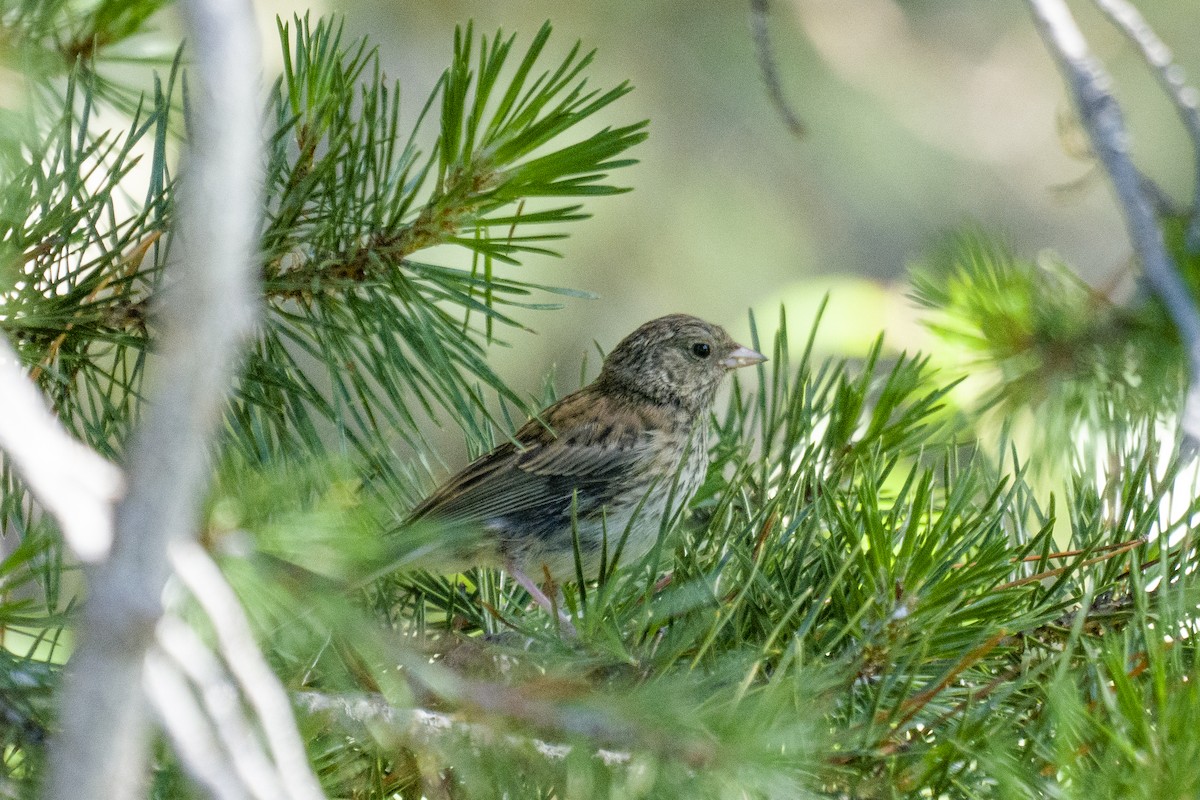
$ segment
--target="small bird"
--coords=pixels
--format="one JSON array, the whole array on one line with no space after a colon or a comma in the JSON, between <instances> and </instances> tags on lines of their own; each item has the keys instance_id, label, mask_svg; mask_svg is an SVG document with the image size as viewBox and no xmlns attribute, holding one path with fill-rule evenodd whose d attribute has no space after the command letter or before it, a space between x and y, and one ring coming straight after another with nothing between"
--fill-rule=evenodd
<instances>
[{"instance_id":1,"label":"small bird","mask_svg":"<svg viewBox=\"0 0 1200 800\"><path fill-rule=\"evenodd\" d=\"M640 558L655 544L663 518L686 504L704 480L708 462L707 421L718 387L728 371L767 360L760 353L736 343L721 327L683 313L648 321L619 343L605 359L599 375L592 383L552 404L522 426L512 439L479 458L444 483L412 511L409 519L480 525L485 549L473 560L503 565L538 602L549 608L548 601L529 577L547 575L556 582L576 579L576 535L584 579L594 579L602 562L611 563L620 542L623 561Z\"/></svg>"}]
</instances>

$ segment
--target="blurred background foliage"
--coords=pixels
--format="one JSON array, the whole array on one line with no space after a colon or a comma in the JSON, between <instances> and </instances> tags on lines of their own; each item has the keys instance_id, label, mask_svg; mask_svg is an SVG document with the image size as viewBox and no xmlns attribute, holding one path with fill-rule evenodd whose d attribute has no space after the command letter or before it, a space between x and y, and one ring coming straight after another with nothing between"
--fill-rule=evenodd
<instances>
[{"instance_id":1,"label":"blurred background foliage","mask_svg":"<svg viewBox=\"0 0 1200 800\"><path fill-rule=\"evenodd\" d=\"M1024 260L1047 252L1119 304L1135 294L1130 248L1106 178L1094 167L1055 68L1020 4L974 0L946 3L911 0L795 0L772 3L769 23L785 94L809 128L804 140L793 137L772 107L761 79L744 2L623 2L599 6L545 2L342 0L330 9L347 12L347 31L369 34L380 47L384 69L419 95L443 69L439 34L470 18L482 29L526 30L553 18L565 42L581 35L599 50L594 75L611 83L628 80L637 88L622 107L636 118L651 118L650 138L637 149L639 164L621 174L633 194L591 205L595 218L561 245L562 259L530 258L520 272L535 282L595 292L600 302L570 301L567 314L532 315L521 320L538 334L507 333L512 349L493 349L490 360L507 382L528 392L540 384L547 364L558 364L558 390L572 387L580 360L594 342L612 342L647 318L682 309L720 322L744 337L743 308L754 308L769 327L781 302L800 320L814 312L826 292L833 290L817 351L860 357L883 328L891 347L941 352L906 298L905 271L964 225L978 224ZM1181 203L1189 201L1193 177L1190 145L1174 113L1136 51L1086 2L1076 10L1088 40L1114 76L1141 168ZM1200 74L1200 46L1193 37L1171 35L1195 13L1190 0L1156 0L1141 9L1190 75ZM264 21L297 7L293 0L258 3ZM454 458L461 457L461 437L454 433L437 441ZM947 364L962 365L954 348L947 349Z\"/></svg>"},{"instance_id":2,"label":"blurred background foliage","mask_svg":"<svg viewBox=\"0 0 1200 800\"><path fill-rule=\"evenodd\" d=\"M597 300L566 299L568 314L527 314L488 351L489 367L524 399L539 392L550 364L558 392L574 387L582 359L654 315L683 310L723 323L738 337L746 334L743 309L753 308L769 327L781 302L802 319L832 292L817 352L861 357L882 328L892 348L928 350L940 364L961 369L970 363L958 348L929 335L907 294L906 272L968 225L1023 260L1055 260L1118 306L1136 296L1132 255L1111 191L1091 158L1052 62L1020 5L977 0L937 3L896 0L802 0L771 4L770 28L784 93L810 129L803 139L794 138L769 102L748 28L747 4L725 0L699 10L684 2L624 3L597 8L536 0L511 6L465 0L447 2L259 0L256 4L269 74L283 69L274 20L300 11L344 13L347 42L367 34L378 49L380 75L400 80L399 129L411 129L444 67L443 40L456 24L474 20L479 30L530 31L552 18L560 33L547 52L559 56L580 36L600 52L589 72L598 83L637 87L617 109L600 110L595 120L614 125L650 118L649 136L620 180L633 193L588 204L594 219L554 246L562 258L534 255L497 274L596 295ZM1137 51L1087 3L1076 10L1089 42L1114 76L1141 169L1181 204L1188 202L1193 168L1187 136ZM128 37L99 51L103 90L148 86L140 62L171 57L172 17L159 13L144 30L122 17ZM1186 0L1161 0L1141 9L1150 23L1165 31L1177 63L1192 75L1200 71L1200 47L1192 38L1169 35L1192 8ZM425 434L451 464L464 458L466 443L454 424ZM470 268L469 252L436 252L439 263ZM428 150L437 132L427 125L414 141Z\"/></svg>"},{"instance_id":3,"label":"blurred background foliage","mask_svg":"<svg viewBox=\"0 0 1200 800\"><path fill-rule=\"evenodd\" d=\"M299 708L309 753L328 794L339 797L1012 796L1189 796L1200 777L1196 758L1195 483L1171 458L1170 417L1182 384L1174 336L1134 281L1129 249L1105 181L1088 159L1050 60L1018 4L810 0L775 4L771 23L784 91L810 128L796 140L766 100L742 4L363 3L259 4L270 77L270 164L263 256L267 316L238 389L201 534L245 602L265 651ZM0 322L68 425L99 450L117 457L137 410L153 325L143 313L166 264L179 100L172 21L158 0L30 3L3 6L14 40L4 167L11 177L0 200L8 274ZM416 529L381 537L433 481L512 430L528 397L536 406L594 374L594 341L606 347L648 317L680 309L710 318L772 356L717 405L713 467L683 526L642 562L562 595L581 632L570 640L498 571L432 574L446 531ZM3 624L8 681L0 683L6 793L18 797L35 781L77 583L6 466ZM1142 168L1182 201L1192 185L1188 144L1131 47L1091 15L1084 27L1117 76ZM542 106L534 115L477 114L465 87L477 54L505 52L498 28L520 34L491 97L498 103L531 47L547 69L579 67L598 96ZM1200 62L1183 1L1144 8L1186 67ZM190 791L165 747L153 789L162 798ZM1029 464L1048 454L1055 468L1052 494ZM172 609L205 633L204 621L177 597ZM319 14L337 10L345 20L316 27ZM1100 444L1080 450L1080 429Z\"/></svg>"},{"instance_id":4,"label":"blurred background foliage","mask_svg":"<svg viewBox=\"0 0 1200 800\"><path fill-rule=\"evenodd\" d=\"M1010 241L1023 258L1053 248L1090 282L1101 284L1127 264L1130 254L1107 184L1082 155L1081 133L1060 121L1071 113L1057 73L1020 4L972 0L951 3L896 0L799 0L773 3L770 24L785 93L810 129L799 141L780 124L760 80L745 3L722 0L699 7L687 2L584 4L342 0L350 31L369 32L382 49L385 69L419 92L442 70L439 32L470 18L485 31L499 26L524 31L551 17L566 41L582 35L600 51L595 74L609 83L629 79L637 88L623 110L652 120L650 139L637 151L640 164L622 175L637 191L617 201L595 204L596 219L564 245L564 259L529 264L536 279L597 292L604 303L572 303L572 313L534 318L542 336L520 339L519 355L496 354L507 373L535 381L543 364L558 360L571 367L593 338L608 342L655 314L682 308L739 327L742 308L774 309L782 299L816 305L829 282L861 277L886 286L903 281L906 264L950 231L973 219ZM1192 182L1189 145L1171 109L1133 48L1086 3L1078 12L1090 42L1112 71L1129 118L1139 164L1179 200L1187 200ZM1200 73L1200 45L1191 37L1170 34L1195 11L1189 0L1146 3L1142 13L1166 36L1179 63L1192 75ZM834 298L828 337L837 336L840 314L890 323L906 343L912 334L901 292L876 299L880 314L852 315L862 303ZM875 335L870 330L855 342L860 354Z\"/></svg>"}]
</instances>

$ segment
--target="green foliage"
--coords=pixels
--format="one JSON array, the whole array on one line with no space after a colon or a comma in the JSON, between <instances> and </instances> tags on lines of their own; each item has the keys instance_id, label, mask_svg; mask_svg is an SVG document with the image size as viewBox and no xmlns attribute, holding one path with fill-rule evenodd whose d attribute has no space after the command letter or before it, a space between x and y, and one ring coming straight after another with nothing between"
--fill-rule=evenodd
<instances>
[{"instance_id":1,"label":"green foliage","mask_svg":"<svg viewBox=\"0 0 1200 800\"><path fill-rule=\"evenodd\" d=\"M584 218L579 204L525 210L526 203L540 198L602 195L622 191L606 182L607 172L633 162L617 156L644 138L644 122L582 136L578 127L629 91L627 86L591 92L582 74L592 59L574 48L557 65L537 75L551 28L544 26L507 77L515 38L476 39L470 27L456 35L452 64L426 102L414 130L406 135L399 129L399 89L385 82L376 52L364 42L344 44L340 26L297 19L294 27L280 25L286 68L268 110L275 127L267 176L268 219L264 235L264 288L269 314L254 348L234 416L238 444L264 457L324 450L322 436L331 430L384 476L395 468L377 442L396 431L415 443L423 420L440 406L478 437L477 415L488 413L478 381L520 408L521 402L488 367L479 338L493 339L494 324L518 325L508 309L551 307L523 300L533 293L579 294L503 277L498 269L530 254L549 254L543 243L563 236L561 225ZM413 260L414 253L448 243L471 253L470 269ZM440 98L439 136L426 155L415 144L424 120ZM331 391L319 391L305 360L320 364ZM563 146L551 141L566 136L580 140Z\"/></svg>"},{"instance_id":2,"label":"green foliage","mask_svg":"<svg viewBox=\"0 0 1200 800\"><path fill-rule=\"evenodd\" d=\"M781 334L756 392L738 384L717 420L717 458L689 516L641 563L624 565L599 584L564 587L563 603L578 616L579 639L570 639L522 590L491 569L450 576L408 573L365 589L356 603L329 604L326 578L314 578L330 548L378 559L377 527L320 531L320 502L298 512L278 487L239 502L266 515L229 526L250 533L260 553L278 555L279 530L305 531L285 571L231 562L250 607L276 596L260 630L287 683L307 697L327 700L316 715L322 775L331 796L422 796L723 796L991 797L1023 792L1122 797L1102 782L1109 773L1127 776L1114 786L1138 786L1135 770L1158 768L1190 738L1165 738L1159 715L1180 732L1199 709L1189 688L1195 649L1183 638L1197 600L1190 530L1194 501L1160 520L1164 502L1188 491L1159 467L1154 447L1126 447L1107 481L1076 473L1066 497L1040 504L1021 465L955 444L940 407L947 390L923 361L904 358L882 371L875 355L861 364L792 362ZM402 559L437 546L426 529L390 541ZM370 493L348 495L344 477L327 489L360 511L375 502ZM1129 747L1129 725L1156 754L1148 763ZM1058 508L1063 508L1071 541L1054 541ZM1190 762L1172 762L1172 780L1191 781ZM227 488L236 498L249 482L235 479Z\"/></svg>"},{"instance_id":3,"label":"green foliage","mask_svg":"<svg viewBox=\"0 0 1200 800\"><path fill-rule=\"evenodd\" d=\"M128 114L134 113L142 103L142 87L129 85L128 80L112 80L108 75L110 66L144 64L161 67L170 64L170 56L148 54L146 47L129 47L132 40L146 41L156 15L170 4L169 0L0 0L0 17L6 58L11 59L33 91L38 109L54 116L64 107L64 78L73 74L85 79L95 97Z\"/></svg>"},{"instance_id":4,"label":"green foliage","mask_svg":"<svg viewBox=\"0 0 1200 800\"><path fill-rule=\"evenodd\" d=\"M167 99L175 79L157 91L147 110L137 113L126 132L91 132L92 96L82 78L74 73L67 83L67 107L14 167L0 199L0 230L13 276L10 290L5 292L0 328L10 335L20 356L70 429L107 456L115 455L135 414L143 373L147 334L147 302L157 283L163 258L159 242L167 223L166 175ZM124 181L141 158L138 147L150 146L149 158L157 179L148 189L151 201L137 206L124 195ZM78 92L82 120L77 122L73 110Z\"/></svg>"},{"instance_id":5,"label":"green foliage","mask_svg":"<svg viewBox=\"0 0 1200 800\"><path fill-rule=\"evenodd\" d=\"M376 55L365 42L345 45L337 24L301 21L279 28L287 66L269 101L270 140L262 273L267 312L229 411L225 447L232 463L297 461L345 450L374 487L404 496L417 485L390 454L391 436L419 442L421 428L438 409L476 433L489 389L519 407L520 399L493 374L483 355L497 324L517 324L506 308L547 308L537 293L577 294L507 278L506 271L585 215L579 204L561 205L561 199L615 193L606 173L632 162L621 154L644 137L644 123L589 132L579 129L629 90L627 86L597 92L588 88L584 73L592 58L577 48L548 68L541 65L550 30L546 26L524 53L514 53L514 38L476 39L469 27L456 38L452 67L427 99L420 119L441 100L440 135L425 155L416 144L420 128L400 134L398 89L385 81ZM148 355L155 336L152 302L169 258L174 206L172 156L181 96L178 59L146 98L104 81L98 68L165 3L18 3L0 10L12 59L36 89L28 108L14 110L0 157L1 327L66 426L101 453L118 460L139 411ZM38 558L8 558L16 573L5 590L19 592L29 583L42 611L0 614L0 628L41 628L36 636L56 638L62 622L58 553L42 545ZM40 524L24 487L5 460L0 515L3 532L33 541ZM439 245L458 246L471 259L469 268L413 261L410 256ZM21 653L30 674L54 674L43 648ZM129 112L125 130L99 128L97 110ZM12 762L28 769L36 754L13 743Z\"/></svg>"},{"instance_id":6,"label":"green foliage","mask_svg":"<svg viewBox=\"0 0 1200 800\"><path fill-rule=\"evenodd\" d=\"M42 745L53 728L53 694L58 684L60 667L68 652L61 642L66 615L56 611L64 567L55 555L52 538L43 525L35 529L22 531L22 539L0 565L0 581L6 590L0 602L0 619L4 624L0 654L0 742L4 755L0 763L0 789L6 796L14 794L11 788L36 778L41 764Z\"/></svg>"},{"instance_id":7,"label":"green foliage","mask_svg":"<svg viewBox=\"0 0 1200 800\"><path fill-rule=\"evenodd\" d=\"M538 148L550 137L568 132L628 91L588 92L579 74L589 61L573 51L555 70L525 86L550 33L544 27L507 84L500 80L513 39L479 42L483 78L473 81L469 68L476 45L469 29L456 43L454 64L425 105L449 91L440 140L424 157L411 136L399 150L398 91L384 82L377 57L364 42L344 47L338 26L297 20L295 37L281 25L287 67L274 92L270 117L275 123L268 174L269 215L263 234L263 282L268 311L230 411L231 444L260 460L324 452L330 439L339 439L386 476L395 468L380 440L396 433L418 439L421 425L439 406L478 432L475 413L486 407L480 384L521 405L488 367L471 319L483 319L489 339L493 323L516 324L499 309L544 288L501 276L492 264L538 250L538 235L516 236L524 225L555 226L582 218L578 205L521 215L525 196L602 194L618 190L604 181L604 172L630 162L615 156L644 137L642 124L597 133L560 148ZM8 263L0 324L68 427L102 453L117 458L141 398L147 346L153 335L150 302L168 258L174 187L168 151L178 84L175 70L136 111L126 132L92 131L93 109L102 99L91 73L81 67L67 74L62 105L52 116L38 114L21 147L5 152L6 180L0 199L0 234ZM442 244L461 244L476 257L474 270L412 262L408 255ZM23 491L9 478L4 498L5 517L24 519ZM21 24L53 26L47 13L22 8ZM128 181L136 164L148 169L147 183L136 195ZM472 132L449 151L440 143L458 126ZM120 29L100 39L119 39L124 17L102 14L104 3L94 12ZM488 245L486 232L498 224L508 233L505 244ZM486 115L487 98L504 88L502 110ZM487 120L486 135L473 132Z\"/></svg>"},{"instance_id":8,"label":"green foliage","mask_svg":"<svg viewBox=\"0 0 1200 800\"><path fill-rule=\"evenodd\" d=\"M1075 456L1079 441L1101 432L1095 439L1111 450L1154 418L1180 406L1185 376L1183 353L1159 303L1144 296L1131 305L1119 305L1106 294L1085 284L1067 265L1048 255L1034 262L1015 257L1007 247L977 231L960 234L913 268L911 297L929 312L925 323L958 355L958 367L982 385L976 411L997 408L1004 419L1031 408L1038 417L1038 434L1044 445L1033 457L1056 464Z\"/></svg>"},{"instance_id":9,"label":"green foliage","mask_svg":"<svg viewBox=\"0 0 1200 800\"><path fill-rule=\"evenodd\" d=\"M1191 219L1189 214L1163 215L1161 224L1166 247L1177 265L1182 276L1195 297L1200 297L1200 253L1188 244L1188 230Z\"/></svg>"},{"instance_id":10,"label":"green foliage","mask_svg":"<svg viewBox=\"0 0 1200 800\"><path fill-rule=\"evenodd\" d=\"M480 79L469 70L477 46L469 28L456 42L453 65L424 106L426 111L442 96L441 135L427 156L415 146L416 129L400 148L398 89L384 81L377 56L364 42L345 46L337 25L296 20L296 30L280 25L287 68L276 85L269 111L274 127L268 172L268 218L263 234L263 286L269 309L230 417L235 443L260 457L325 450L324 435L341 436L362 455L381 454L362 437L397 431L411 438L435 407L451 409L456 420L471 425L484 405L478 382L521 405L488 367L471 318L481 319L490 340L495 322L516 325L503 306L548 307L519 300L538 291L576 294L502 277L494 264L546 250L535 243L562 233L516 234L527 226L553 228L585 217L577 204L524 213L526 198L597 195L621 191L604 181L607 171L632 162L615 157L644 137L644 123L604 130L557 149L543 146L552 136L579 136L576 127L629 91L623 86L603 93L588 91L580 73L591 61L573 50L557 67L530 81L550 32L544 27L507 83L501 79L514 39L479 41ZM116 455L128 421L136 418L148 330L148 304L170 251L165 241L174 210L168 146L178 82L174 71L137 110L127 132L91 131L92 109L101 98L90 72L75 70L66 77L64 103L10 159L0 215L12 270L0 323L72 429L106 454ZM411 261L411 254L444 244L460 245L475 256L471 270ZM132 196L127 178L138 162L150 172L142 192ZM321 392L309 361L326 365L331 392ZM489 116L488 99L502 91L499 107ZM502 228L503 241L488 238L493 227Z\"/></svg>"},{"instance_id":11,"label":"green foliage","mask_svg":"<svg viewBox=\"0 0 1200 800\"><path fill-rule=\"evenodd\" d=\"M1195 491L1181 468L1161 458L1155 416L1180 391L1179 354L1151 310L1117 308L1056 265L1026 262L975 235L932 257L913 285L939 331L997 377L984 405L1005 418L1032 403L1053 433L1102 441L1106 460L1062 459L1063 491L1049 496L1030 481L1028 465L1050 446L964 444L964 416L950 406L957 380L920 355L885 359L881 341L861 361L823 361L788 351L787 317L754 378L736 384L713 418L713 461L702 490L641 562L612 564L599 582L566 586L560 598L580 633L574 639L498 570L438 571L459 544L455 531L426 527L391 530L427 483L421 432L435 414L461 427L475 452L512 430L508 409L521 403L487 366L498 326L521 325L549 289L520 281L515 262L539 254L584 214L573 199L620 191L607 177L645 135L643 124L582 130L629 90L587 88L591 57L576 47L549 61L547 26L521 51L513 38L457 32L448 69L409 129L401 129L399 98L368 42L345 42L339 25L302 19L279 27L286 69L272 89L261 278L266 312L227 416L201 536L241 596L268 660L294 698L310 756L330 797L1064 797L1190 796L1200 783L1194 728L1197 721ZM112 103L90 59L60 76L63 101L52 114L38 110L5 161L0 220L8 265L0 323L63 420L83 439L116 458L136 417L155 328L146 308L160 287L173 213L171 135L180 82L172 69L121 134L92 129L96 104ZM0 726L7 795L35 784L74 583L6 464L2 525L21 542L0 566ZM91 5L85 12L68 2L15 5L2 19L42 48L58 19L92 43L91 57L140 30L157 3ZM158 749L154 793L169 798L189 790L169 747ZM392 451L397 436L417 450L411 465ZM129 190L138 158L149 183Z\"/></svg>"}]
</instances>

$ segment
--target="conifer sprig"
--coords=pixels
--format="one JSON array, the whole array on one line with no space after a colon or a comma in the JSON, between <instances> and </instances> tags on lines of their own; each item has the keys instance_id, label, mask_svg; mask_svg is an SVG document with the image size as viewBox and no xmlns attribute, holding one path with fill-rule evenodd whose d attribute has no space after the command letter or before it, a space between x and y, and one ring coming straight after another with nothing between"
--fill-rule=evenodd
<instances>
[{"instance_id":1,"label":"conifer sprig","mask_svg":"<svg viewBox=\"0 0 1200 800\"><path fill-rule=\"evenodd\" d=\"M1155 416L1182 384L1177 347L1152 312L1116 309L1069 277L978 244L961 248L916 284L944 332L1013 384L1072 410L1061 432L1078 437L1084 415L1107 446L1103 463L1063 457L1064 490L1051 495L1028 476L1038 449L1016 442L966 444L950 403L953 376L920 355L887 359L879 344L861 361L817 361L811 343L789 353L786 318L754 385L739 383L713 421L714 461L701 492L644 561L610 566L600 582L565 588L562 603L579 617L574 641L497 570L438 573L451 532L424 527L384 536L419 485L418 469L391 452L389 436L418 440L428 414L462 425L473 452L490 446L520 420L487 418L486 393L517 399L488 368L484 347L499 325L522 325L544 289L522 281L511 263L546 250L583 212L572 199L619 191L607 178L645 132L640 125L584 130L628 90L588 88L591 56L576 48L551 61L546 28L522 51L513 38L458 32L448 70L410 127L370 45L345 41L336 23L283 25L286 69L273 94L263 273L268 313L231 409L202 537L237 588L271 664L298 701L309 755L329 796L394 797L1158 797L1200 786L1194 727L1200 717L1194 487L1161 458ZM1 149L0 225L8 264L0 324L67 424L104 453L119 454L139 399L155 328L147 309L169 255L171 111L182 95L171 77L119 135L97 128L92 110L105 97L91 64L64 80L66 102L21 132L23 149ZM0 793L17 795L40 778L40 746L67 643L61 638L71 581L15 476L4 472L3 528L23 541L0 565L0 778ZM49 25L70 11L73 31L109 30L97 53L145 25L106 0L80 13L61 0L10 6L5 25ZM161 753L152 794L165 799L186 793L177 764ZM128 188L137 158L150 176L146 187ZM1068 393L1048 381L1066 364L1073 371ZM366 582L381 564L401 564L397 575ZM1120 334L1140 344L1105 351Z\"/></svg>"},{"instance_id":2,"label":"conifer sprig","mask_svg":"<svg viewBox=\"0 0 1200 800\"><path fill-rule=\"evenodd\" d=\"M946 388L921 358L903 359L882 370L877 361L813 363L810 348L791 364L783 334L754 392L739 384L715 421L718 457L688 516L658 552L620 568L597 585L565 588L564 606L581 615L578 641L563 641L553 620L491 569L451 577L412 573L372 588L363 607L289 619L313 592L296 579L312 541L284 556L292 565L263 635L285 637L297 680L323 698L324 756L334 792L369 774L386 786L430 786L440 765L451 765L461 790L473 797L560 793L584 780L590 796L629 790L645 774L653 796L718 796L731 785L755 797L817 792L866 796L977 796L1006 775L1002 764L1023 759L1035 773L1068 756L1048 748L1074 701L1054 700L1052 692L1071 691L1091 724L1105 731L1109 712L1092 703L1095 656L1121 644L1132 656L1127 692L1147 691L1151 675L1138 659L1157 664L1160 634L1191 616L1193 546L1185 535L1195 503L1162 520L1160 510L1180 489L1172 474L1156 475L1156 450L1132 443L1104 483L1082 464L1066 497L1044 499L1019 463L1001 471L986 452L956 444L939 406ZM414 682L436 694L441 735L417 724L421 692L371 668L400 661ZM379 540L372 534L336 531L340 554L379 558ZM440 537L420 529L388 544L428 553ZM1191 644L1173 645L1189 659L1158 667L1161 680L1177 681L1191 669ZM396 648L396 639L422 643L434 665ZM570 749L561 761L534 746L540 740ZM325 627L358 616L345 639ZM334 708L370 709L368 724ZM748 435L766 422L767 436L753 449ZM1055 539L1063 513L1070 541ZM623 753L620 762L605 763L600 753ZM1023 741L999 732L1036 731Z\"/></svg>"},{"instance_id":3,"label":"conifer sprig","mask_svg":"<svg viewBox=\"0 0 1200 800\"><path fill-rule=\"evenodd\" d=\"M415 437L420 419L442 407L479 435L478 417L488 411L476 382L520 407L522 403L489 368L475 333L474 316L490 341L495 323L518 325L508 308L547 308L523 299L534 293L579 294L502 276L498 267L533 254L553 254L544 243L565 235L558 227L585 217L579 204L532 207L539 198L612 194L623 190L606 182L608 172L634 162L620 155L645 137L645 123L602 129L568 145L555 145L629 91L627 84L603 92L589 89L584 73L593 58L574 47L556 66L538 74L551 27L543 26L507 78L516 37L476 38L470 26L456 33L452 64L421 110L410 133L400 130L399 90L384 78L377 53L364 42L345 44L341 25L299 19L280 27L286 66L271 103L276 128L268 174L269 220L264 235L264 286L270 315L247 374L271 376L244 392L235 419L254 449L268 452L316 442L319 425L333 423L352 449L378 460L380 436L392 430ZM415 260L417 252L439 245L458 245L471 255L468 267ZM297 356L334 366L326 375L333 389L326 398L314 389ZM422 124L436 108L438 137L426 154L417 145Z\"/></svg>"}]
</instances>

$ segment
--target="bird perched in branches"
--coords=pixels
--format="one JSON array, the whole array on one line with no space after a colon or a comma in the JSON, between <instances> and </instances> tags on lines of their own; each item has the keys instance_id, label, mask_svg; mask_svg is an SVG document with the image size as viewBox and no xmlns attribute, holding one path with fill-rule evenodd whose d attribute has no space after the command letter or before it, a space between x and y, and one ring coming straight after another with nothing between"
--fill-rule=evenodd
<instances>
[{"instance_id":1,"label":"bird perched in branches","mask_svg":"<svg viewBox=\"0 0 1200 800\"><path fill-rule=\"evenodd\" d=\"M685 504L703 482L707 466L707 421L718 387L728 371L764 361L766 357L735 342L722 328L689 315L675 314L648 321L619 343L606 358L598 377L591 384L551 405L525 424L514 436L449 479L413 510L409 521L424 519L481 526L484 551L474 560L502 564L544 606L548 601L528 576L547 576L559 582L576 578L576 541L584 579L595 578L601 563L611 563L618 546L624 559L638 559L654 545L663 519Z\"/></svg>"}]
</instances>

